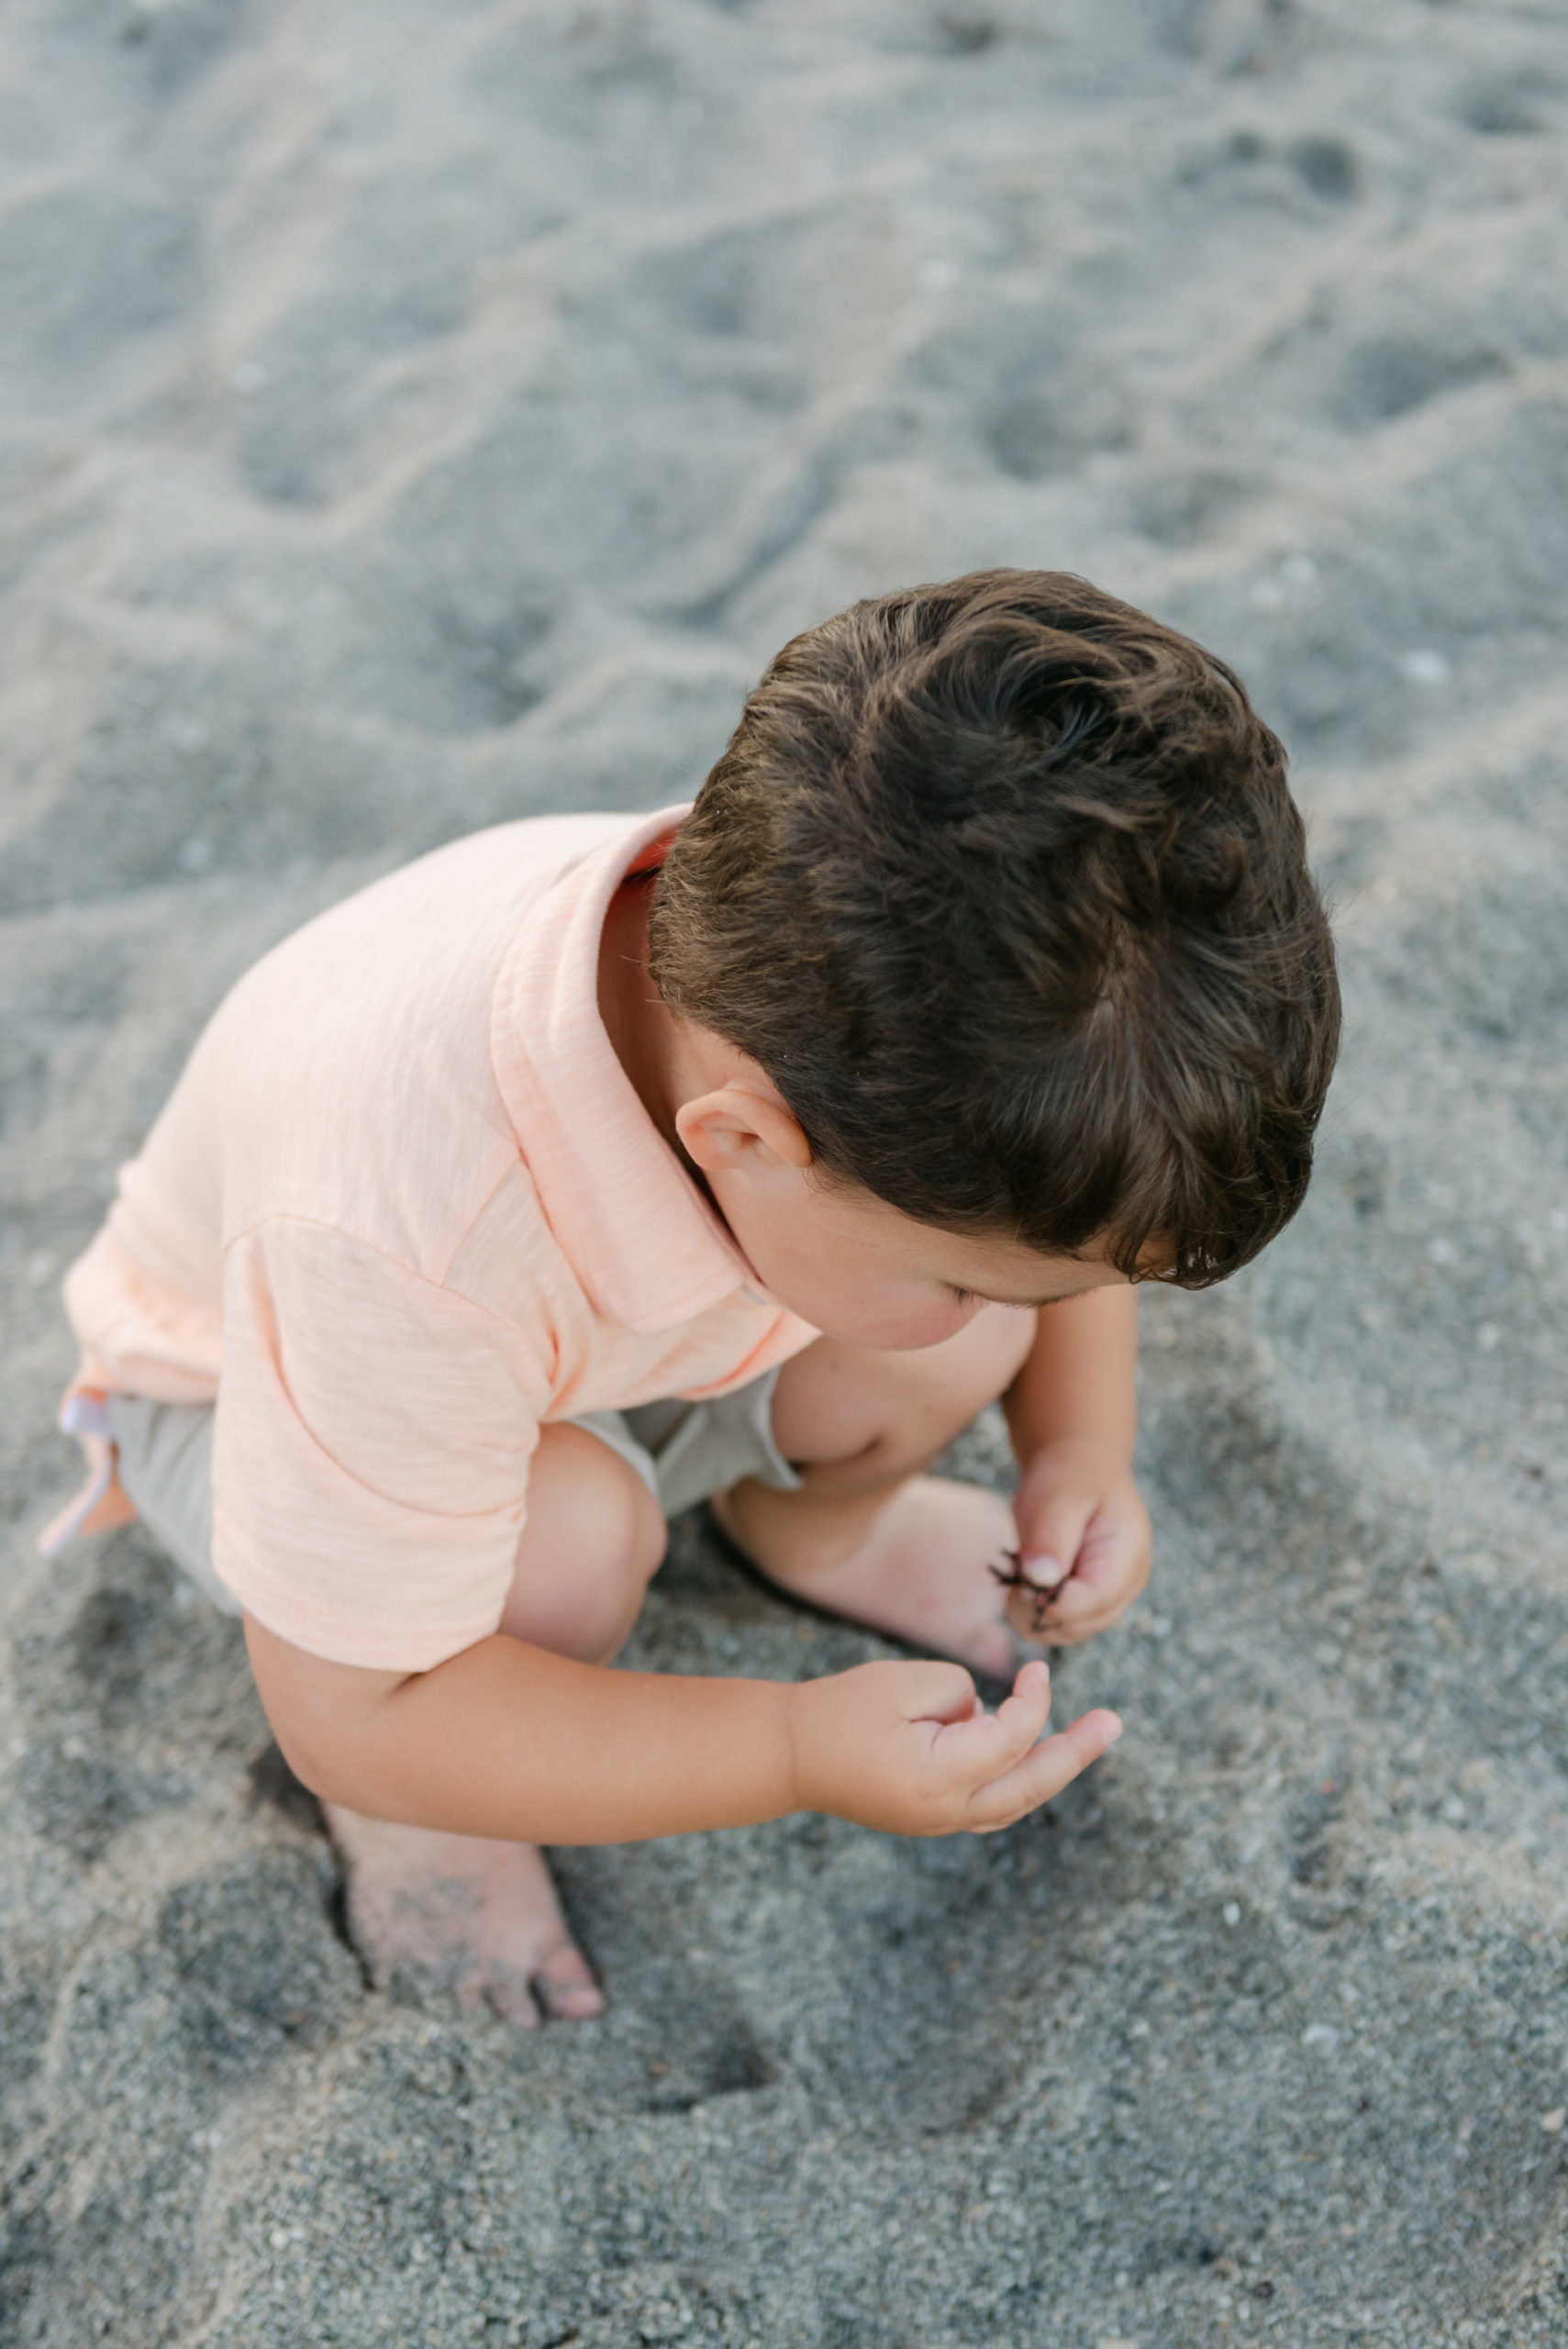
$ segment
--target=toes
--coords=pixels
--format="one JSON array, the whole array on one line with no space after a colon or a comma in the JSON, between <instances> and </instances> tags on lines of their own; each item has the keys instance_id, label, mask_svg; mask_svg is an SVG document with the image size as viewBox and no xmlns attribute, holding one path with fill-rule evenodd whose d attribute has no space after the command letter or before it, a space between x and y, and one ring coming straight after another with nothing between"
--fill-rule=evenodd
<instances>
[{"instance_id":1,"label":"toes","mask_svg":"<svg viewBox=\"0 0 1568 2349\"><path fill-rule=\"evenodd\" d=\"M476 1985L473 1998L459 2002L474 2010L486 2004L504 2021L517 2029L535 2029L543 2019L525 1976L511 1967L493 1966L482 1991Z\"/></svg>"},{"instance_id":2,"label":"toes","mask_svg":"<svg viewBox=\"0 0 1568 2349\"><path fill-rule=\"evenodd\" d=\"M548 2016L552 2020L569 2021L584 2021L596 2019L605 2012L606 2001L601 1992L593 1984L575 1986L547 1986L541 1983L538 1987Z\"/></svg>"},{"instance_id":3,"label":"toes","mask_svg":"<svg viewBox=\"0 0 1568 2349\"><path fill-rule=\"evenodd\" d=\"M1005 1623L996 1622L977 1634L971 1645L968 1659L973 1668L991 1678L1010 1681L1018 1666L1018 1643Z\"/></svg>"},{"instance_id":4,"label":"toes","mask_svg":"<svg viewBox=\"0 0 1568 2349\"><path fill-rule=\"evenodd\" d=\"M573 1943L566 1942L547 1956L533 1975L533 1988L547 2015L555 2020L580 2021L592 2020L604 2012L606 2001L583 1956Z\"/></svg>"}]
</instances>

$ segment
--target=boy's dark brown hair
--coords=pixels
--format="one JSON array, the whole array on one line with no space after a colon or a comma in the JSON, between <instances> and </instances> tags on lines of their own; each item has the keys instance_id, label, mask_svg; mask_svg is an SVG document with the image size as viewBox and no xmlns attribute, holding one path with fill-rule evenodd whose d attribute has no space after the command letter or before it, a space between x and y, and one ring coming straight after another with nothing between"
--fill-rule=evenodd
<instances>
[{"instance_id":1,"label":"boy's dark brown hair","mask_svg":"<svg viewBox=\"0 0 1568 2349\"><path fill-rule=\"evenodd\" d=\"M651 969L665 1001L759 1062L797 1117L826 1174L855 1182L917 1220L1071 1254L1096 1241L1120 1268L1202 1287L1247 1263L1301 1204L1339 1037L1340 1005L1330 928L1307 864L1303 824L1284 782L1285 755L1229 669L1190 640L1069 573L994 571L863 602L793 640L771 664L671 849L651 907Z\"/></svg>"}]
</instances>

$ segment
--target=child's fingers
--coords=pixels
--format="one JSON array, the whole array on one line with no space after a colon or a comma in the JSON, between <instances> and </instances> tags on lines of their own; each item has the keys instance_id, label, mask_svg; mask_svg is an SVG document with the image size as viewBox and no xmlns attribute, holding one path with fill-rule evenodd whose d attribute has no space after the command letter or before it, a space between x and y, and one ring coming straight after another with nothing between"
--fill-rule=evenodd
<instances>
[{"instance_id":1,"label":"child's fingers","mask_svg":"<svg viewBox=\"0 0 1568 2349\"><path fill-rule=\"evenodd\" d=\"M1101 1619L1110 1620L1113 1611L1103 1590L1096 1589L1075 1575L1063 1584L1052 1599L1043 1631L1036 1635L1049 1641L1083 1636L1100 1627Z\"/></svg>"},{"instance_id":2,"label":"child's fingers","mask_svg":"<svg viewBox=\"0 0 1568 2349\"><path fill-rule=\"evenodd\" d=\"M1016 1742L1018 1753L1027 1753L1039 1738L1051 1711L1051 1686L1049 1666L1041 1660L1032 1660L1022 1666L1015 1677L1012 1692L998 1708L995 1719L1011 1741Z\"/></svg>"},{"instance_id":3,"label":"child's fingers","mask_svg":"<svg viewBox=\"0 0 1568 2349\"><path fill-rule=\"evenodd\" d=\"M1108 1526L1094 1532L1079 1553L1072 1577L1064 1582L1050 1604L1042 1625L1031 1634L1063 1645L1103 1630L1112 1623L1145 1586L1149 1571L1148 1545L1138 1539L1137 1529Z\"/></svg>"},{"instance_id":4,"label":"child's fingers","mask_svg":"<svg viewBox=\"0 0 1568 2349\"><path fill-rule=\"evenodd\" d=\"M940 1731L932 1748L936 1758L954 1784L978 1788L1005 1774L1038 1742L1049 1717L1051 1699L1050 1673L1043 1661L1026 1664L1016 1678L1013 1691L992 1716L976 1708L968 1719L951 1721Z\"/></svg>"},{"instance_id":5,"label":"child's fingers","mask_svg":"<svg viewBox=\"0 0 1568 2349\"><path fill-rule=\"evenodd\" d=\"M1039 1646L1067 1647L1094 1635L1113 1624L1129 1601L1110 1600L1082 1588L1075 1578L1063 1586L1062 1596L1042 1610L1028 1600L1019 1606L1020 1593L1009 1593L1008 1619L1019 1638Z\"/></svg>"},{"instance_id":6,"label":"child's fingers","mask_svg":"<svg viewBox=\"0 0 1568 2349\"><path fill-rule=\"evenodd\" d=\"M1106 1750L1123 1731L1119 1717L1107 1710L1095 1709L1064 1731L1035 1745L1010 1769L972 1796L966 1825L974 1831L991 1831L1009 1824L1052 1798Z\"/></svg>"},{"instance_id":7,"label":"child's fingers","mask_svg":"<svg viewBox=\"0 0 1568 2349\"><path fill-rule=\"evenodd\" d=\"M1047 1642L1056 1642L1059 1610L1055 1593L1040 1589L1014 1586L1007 1590L1005 1610L1007 1620L1019 1640L1038 1645Z\"/></svg>"},{"instance_id":8,"label":"child's fingers","mask_svg":"<svg viewBox=\"0 0 1568 2349\"><path fill-rule=\"evenodd\" d=\"M900 1709L910 1721L929 1720L949 1725L968 1721L978 1711L978 1698L972 1675L962 1665L933 1661L900 1664L893 1667L900 1675L898 1689Z\"/></svg>"},{"instance_id":9,"label":"child's fingers","mask_svg":"<svg viewBox=\"0 0 1568 2349\"><path fill-rule=\"evenodd\" d=\"M1089 1524L1099 1505L1095 1495L1067 1491L1049 1497L1029 1513L1027 1526L1020 1528L1019 1569L1032 1585L1044 1590L1052 1587L1072 1571Z\"/></svg>"}]
</instances>

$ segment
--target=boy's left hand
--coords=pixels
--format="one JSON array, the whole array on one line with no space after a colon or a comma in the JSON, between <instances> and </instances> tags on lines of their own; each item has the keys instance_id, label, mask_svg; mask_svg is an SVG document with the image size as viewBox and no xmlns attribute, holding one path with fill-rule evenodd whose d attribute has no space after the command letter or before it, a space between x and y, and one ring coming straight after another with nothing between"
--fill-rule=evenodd
<instances>
[{"instance_id":1,"label":"boy's left hand","mask_svg":"<svg viewBox=\"0 0 1568 2349\"><path fill-rule=\"evenodd\" d=\"M1021 1573L1036 1586L1058 1586L1058 1595L1048 1607L1039 1607L1029 1591L1014 1587L1007 1595L1007 1618L1021 1638L1060 1645L1073 1643L1108 1627L1146 1586L1151 1559L1151 1522L1129 1465L1118 1447L1089 1437L1066 1437L1041 1447L1028 1462L1014 1501Z\"/></svg>"}]
</instances>

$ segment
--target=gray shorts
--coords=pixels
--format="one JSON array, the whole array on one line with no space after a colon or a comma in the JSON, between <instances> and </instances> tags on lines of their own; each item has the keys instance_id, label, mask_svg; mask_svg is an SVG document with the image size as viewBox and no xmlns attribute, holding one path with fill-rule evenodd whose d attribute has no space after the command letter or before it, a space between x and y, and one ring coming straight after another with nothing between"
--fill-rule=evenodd
<instances>
[{"instance_id":1,"label":"gray shorts","mask_svg":"<svg viewBox=\"0 0 1568 2349\"><path fill-rule=\"evenodd\" d=\"M777 1450L771 1413L779 1366L739 1389L710 1401L662 1400L626 1410L592 1413L563 1422L588 1431L633 1466L669 1517L750 1475L779 1490L798 1488L801 1477ZM148 1529L195 1585L225 1613L239 1614L239 1604L211 1565L214 1407L169 1404L125 1395L110 1395L106 1405L122 1486Z\"/></svg>"}]
</instances>

